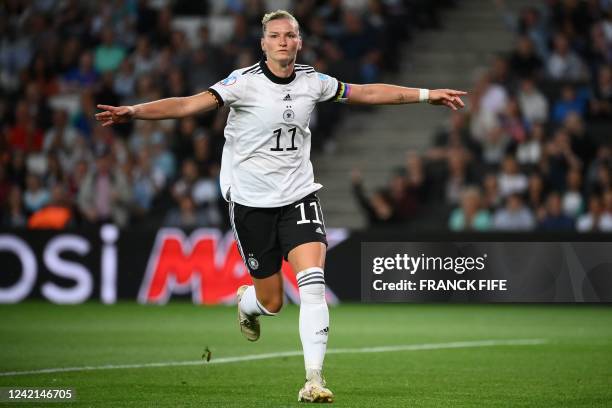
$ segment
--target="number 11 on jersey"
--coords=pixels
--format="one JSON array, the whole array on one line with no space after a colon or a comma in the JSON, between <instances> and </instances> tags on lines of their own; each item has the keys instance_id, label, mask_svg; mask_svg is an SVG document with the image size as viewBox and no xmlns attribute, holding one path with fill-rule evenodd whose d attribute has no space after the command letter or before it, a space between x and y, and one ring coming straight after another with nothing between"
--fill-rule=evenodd
<instances>
[{"instance_id":1,"label":"number 11 on jersey","mask_svg":"<svg viewBox=\"0 0 612 408\"><path fill-rule=\"evenodd\" d=\"M297 208L299 207L301 215L301 220L297 220L297 224L303 224L310 223L321 224L318 211L317 203L316 201L314 202L310 202L310 206L313 207L314 211L315 218L313 220L309 219L306 218L305 209L305 203L300 203L295 206Z\"/></svg>"},{"instance_id":2,"label":"number 11 on jersey","mask_svg":"<svg viewBox=\"0 0 612 408\"><path fill-rule=\"evenodd\" d=\"M290 129L289 128L288 132L291 133L291 146L286 148L281 148L280 145L280 140L282 132L282 131L281 127L273 131L273 133L276 137L276 146L272 148L269 149L272 151L294 151L299 149L295 146L295 138L297 130L297 128L295 127Z\"/></svg>"}]
</instances>

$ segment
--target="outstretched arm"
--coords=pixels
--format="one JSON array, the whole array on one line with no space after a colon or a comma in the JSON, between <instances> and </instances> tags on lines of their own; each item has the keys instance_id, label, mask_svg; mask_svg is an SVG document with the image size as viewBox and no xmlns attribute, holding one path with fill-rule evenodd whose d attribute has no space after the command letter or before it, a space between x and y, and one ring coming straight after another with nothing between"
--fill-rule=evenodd
<instances>
[{"instance_id":1,"label":"outstretched arm","mask_svg":"<svg viewBox=\"0 0 612 408\"><path fill-rule=\"evenodd\" d=\"M100 109L105 111L95 115L96 120L102 122L102 126L109 126L118 123L123 123L133 119L147 119L154 120L161 119L180 118L211 110L218 107L218 101L210 92L206 91L198 94L186 97L177 97L162 99L142 104L130 106L122 106L96 105Z\"/></svg>"},{"instance_id":2,"label":"outstretched arm","mask_svg":"<svg viewBox=\"0 0 612 408\"><path fill-rule=\"evenodd\" d=\"M422 90L418 88L411 88L386 84L368 84L364 85L348 84L350 90L348 94L348 103L373 105L417 103L426 101L434 105L443 105L455 110L465 106L461 98L462 94L466 96L467 92L449 89Z\"/></svg>"}]
</instances>

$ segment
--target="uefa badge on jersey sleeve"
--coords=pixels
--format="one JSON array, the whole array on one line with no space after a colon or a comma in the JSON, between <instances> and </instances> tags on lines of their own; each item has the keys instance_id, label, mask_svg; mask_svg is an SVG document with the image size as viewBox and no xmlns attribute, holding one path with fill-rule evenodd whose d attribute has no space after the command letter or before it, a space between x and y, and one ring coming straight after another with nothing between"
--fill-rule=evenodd
<instances>
[{"instance_id":1,"label":"uefa badge on jersey sleeve","mask_svg":"<svg viewBox=\"0 0 612 408\"><path fill-rule=\"evenodd\" d=\"M230 86L236 83L237 79L238 78L234 75L232 75L228 77L219 82L221 85L226 86Z\"/></svg>"}]
</instances>

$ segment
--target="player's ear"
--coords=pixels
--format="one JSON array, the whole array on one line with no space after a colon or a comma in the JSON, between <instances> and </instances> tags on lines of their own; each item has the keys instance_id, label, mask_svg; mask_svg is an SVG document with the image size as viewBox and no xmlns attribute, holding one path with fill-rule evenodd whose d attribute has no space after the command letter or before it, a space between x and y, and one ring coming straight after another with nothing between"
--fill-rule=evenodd
<instances>
[{"instance_id":1,"label":"player's ear","mask_svg":"<svg viewBox=\"0 0 612 408\"><path fill-rule=\"evenodd\" d=\"M264 38L262 37L260 41L261 48L264 53L265 53L266 49L265 51Z\"/></svg>"},{"instance_id":2,"label":"player's ear","mask_svg":"<svg viewBox=\"0 0 612 408\"><path fill-rule=\"evenodd\" d=\"M302 39L300 35L299 40L298 46L297 50L300 51L302 48Z\"/></svg>"}]
</instances>

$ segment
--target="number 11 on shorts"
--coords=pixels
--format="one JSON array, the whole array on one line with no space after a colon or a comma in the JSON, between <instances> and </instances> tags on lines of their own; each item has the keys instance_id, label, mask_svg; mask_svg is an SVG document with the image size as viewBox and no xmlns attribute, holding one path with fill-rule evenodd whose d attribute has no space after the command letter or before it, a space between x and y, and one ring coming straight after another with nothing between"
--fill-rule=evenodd
<instances>
[{"instance_id":1,"label":"number 11 on shorts","mask_svg":"<svg viewBox=\"0 0 612 408\"><path fill-rule=\"evenodd\" d=\"M300 209L301 216L301 220L297 220L297 224L303 224L310 223L321 224L321 222L319 218L319 215L316 201L312 201L314 202L310 202L310 206L314 208L315 219L311 220L306 218L305 209L305 203L300 203L295 206L296 208L299 207Z\"/></svg>"}]
</instances>

